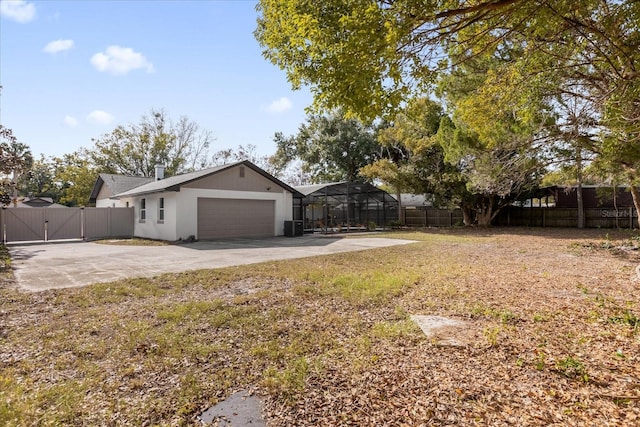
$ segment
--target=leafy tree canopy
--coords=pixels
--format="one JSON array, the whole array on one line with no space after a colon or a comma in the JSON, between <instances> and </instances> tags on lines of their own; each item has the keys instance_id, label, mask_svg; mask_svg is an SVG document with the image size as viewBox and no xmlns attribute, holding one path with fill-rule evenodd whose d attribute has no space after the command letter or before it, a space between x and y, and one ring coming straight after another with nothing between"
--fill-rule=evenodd
<instances>
[{"instance_id":1,"label":"leafy tree canopy","mask_svg":"<svg viewBox=\"0 0 640 427\"><path fill-rule=\"evenodd\" d=\"M280 133L276 134L274 139L277 146L277 150L271 161L276 170L282 170L293 161L297 159L302 160L302 170L310 175L313 182L357 181L362 179L359 172L362 167L375 161L380 155L380 146L377 141L374 127L366 126L357 120L344 118L340 112L335 112L329 115L311 115L304 124L300 126L298 134L287 137Z\"/></svg>"},{"instance_id":2,"label":"leafy tree canopy","mask_svg":"<svg viewBox=\"0 0 640 427\"><path fill-rule=\"evenodd\" d=\"M17 199L17 185L20 178L24 173L30 169L33 162L33 158L28 146L20 142L13 134L12 130L0 124L0 205L7 205L13 200Z\"/></svg>"},{"instance_id":3,"label":"leafy tree canopy","mask_svg":"<svg viewBox=\"0 0 640 427\"><path fill-rule=\"evenodd\" d=\"M50 197L57 201L59 197L59 189L55 182L55 167L53 162L41 155L40 159L34 161L30 169L22 175L18 183L18 189L20 194L31 197Z\"/></svg>"},{"instance_id":4,"label":"leafy tree canopy","mask_svg":"<svg viewBox=\"0 0 640 427\"><path fill-rule=\"evenodd\" d=\"M209 165L208 150L213 138L210 132L200 129L199 125L183 116L176 122L171 121L164 110L151 110L150 114L142 116L139 123L126 126L119 126L109 133L98 139L93 139L94 147L88 150L88 159L98 171L109 173L115 173L136 176L153 176L155 172L155 164L162 164L166 166L165 173L169 176L202 168Z\"/></svg>"},{"instance_id":5,"label":"leafy tree canopy","mask_svg":"<svg viewBox=\"0 0 640 427\"><path fill-rule=\"evenodd\" d=\"M270 156L266 155L259 155L257 152L257 147L251 143L247 145L240 145L235 149L231 148L220 150L214 153L212 157L212 165L222 165L239 161L247 160L253 163L262 169L275 176L279 176L280 172L272 162Z\"/></svg>"},{"instance_id":6,"label":"leafy tree canopy","mask_svg":"<svg viewBox=\"0 0 640 427\"><path fill-rule=\"evenodd\" d=\"M59 186L59 196L58 203L70 206L86 206L89 202L89 198L97 177L98 172L89 159L89 156L86 150L82 150L53 159L55 173L54 180Z\"/></svg>"},{"instance_id":7,"label":"leafy tree canopy","mask_svg":"<svg viewBox=\"0 0 640 427\"><path fill-rule=\"evenodd\" d=\"M445 164L443 152L435 137L438 131L441 119L444 114L441 105L427 98L422 98L410 101L402 112L398 114L393 122L379 129L378 139L382 145L382 158L369 165L363 167L359 173L371 179L377 179L390 187L401 202L401 192L411 192L421 194L430 193L438 204L447 204L451 198L451 190L458 187L452 180L453 175L457 177L453 167Z\"/></svg>"},{"instance_id":8,"label":"leafy tree canopy","mask_svg":"<svg viewBox=\"0 0 640 427\"><path fill-rule=\"evenodd\" d=\"M533 76L560 70L604 97L604 112L610 125L629 125L621 112L630 110L633 100L628 91L637 91L640 79L640 4L633 0L585 0L580 2L564 0L421 1L417 0L328 0L320 2L305 0L260 0L258 7L259 17L255 36L264 49L264 56L285 71L293 87L310 86L318 109L344 108L348 114L356 114L366 120L389 114L412 94L424 94L435 81L437 75L462 61L480 54L495 53L514 44L522 46L522 60L515 63L509 75L513 82L528 83ZM585 63L591 68L585 74Z\"/></svg>"}]
</instances>

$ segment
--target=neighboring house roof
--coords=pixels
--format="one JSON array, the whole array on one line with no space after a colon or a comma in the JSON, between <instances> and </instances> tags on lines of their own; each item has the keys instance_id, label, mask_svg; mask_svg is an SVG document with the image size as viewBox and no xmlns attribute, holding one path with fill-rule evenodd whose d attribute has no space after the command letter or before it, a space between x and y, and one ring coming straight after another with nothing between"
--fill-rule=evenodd
<instances>
[{"instance_id":1,"label":"neighboring house roof","mask_svg":"<svg viewBox=\"0 0 640 427\"><path fill-rule=\"evenodd\" d=\"M433 205L431 201L427 199L426 195L422 194L401 193L401 203L403 207L420 206L431 206Z\"/></svg>"},{"instance_id":2,"label":"neighboring house roof","mask_svg":"<svg viewBox=\"0 0 640 427\"><path fill-rule=\"evenodd\" d=\"M328 192L331 187L335 187L339 186L347 184L346 180L341 182L327 183L321 184L317 184L298 186L295 187L299 192L306 196L321 190L327 189Z\"/></svg>"},{"instance_id":3,"label":"neighboring house roof","mask_svg":"<svg viewBox=\"0 0 640 427\"><path fill-rule=\"evenodd\" d=\"M121 193L154 181L154 178L150 177L140 177L101 173L95 183L90 198L90 203L95 203L98 196L103 185L105 185L110 189L112 194L116 194Z\"/></svg>"},{"instance_id":4,"label":"neighboring house roof","mask_svg":"<svg viewBox=\"0 0 640 427\"><path fill-rule=\"evenodd\" d=\"M237 162L174 176L159 180L155 180L118 193L114 193L113 198L117 198L137 196L168 191L179 191L181 186L239 165L243 165L251 169L285 189L293 193L294 197L303 197L297 190L274 177L249 161L245 160Z\"/></svg>"},{"instance_id":5,"label":"neighboring house roof","mask_svg":"<svg viewBox=\"0 0 640 427\"><path fill-rule=\"evenodd\" d=\"M60 204L54 203L52 198L48 197L34 197L30 198L26 197L21 200L18 200L16 207L21 208L34 208L38 207L57 208L65 208L68 207ZM14 207L13 203L9 203L8 207Z\"/></svg>"}]
</instances>

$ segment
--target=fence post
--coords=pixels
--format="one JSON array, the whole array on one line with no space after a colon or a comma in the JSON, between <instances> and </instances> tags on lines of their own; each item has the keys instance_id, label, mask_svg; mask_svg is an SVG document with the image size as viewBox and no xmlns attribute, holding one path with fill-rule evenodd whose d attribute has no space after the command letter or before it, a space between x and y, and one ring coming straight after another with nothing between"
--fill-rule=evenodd
<instances>
[{"instance_id":1,"label":"fence post","mask_svg":"<svg viewBox=\"0 0 640 427\"><path fill-rule=\"evenodd\" d=\"M5 209L3 206L0 210L0 224L2 231L2 243L5 244L7 243L6 234Z\"/></svg>"}]
</instances>

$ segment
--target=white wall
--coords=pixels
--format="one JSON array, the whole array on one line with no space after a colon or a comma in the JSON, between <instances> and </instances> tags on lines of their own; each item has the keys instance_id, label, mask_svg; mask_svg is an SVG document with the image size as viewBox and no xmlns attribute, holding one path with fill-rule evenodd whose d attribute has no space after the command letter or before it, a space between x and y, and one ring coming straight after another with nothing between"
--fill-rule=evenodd
<instances>
[{"instance_id":1,"label":"white wall","mask_svg":"<svg viewBox=\"0 0 640 427\"><path fill-rule=\"evenodd\" d=\"M176 234L176 213L177 193L172 192L161 193L148 195L141 197L122 199L124 202L129 201L130 205L134 207L135 220L134 225L134 235L137 237L171 241L179 240ZM143 197L146 201L146 220L140 221L140 202ZM164 221L159 222L159 199L164 196Z\"/></svg>"},{"instance_id":2,"label":"white wall","mask_svg":"<svg viewBox=\"0 0 640 427\"><path fill-rule=\"evenodd\" d=\"M185 240L192 236L197 237L197 201L199 197L210 198L271 200L275 202L274 234L279 236L284 235L284 220L293 220L293 197L291 193L285 190L278 193L239 191L195 189L182 188L180 192L168 192L149 195L145 195L146 203L146 218L145 222L140 222L140 197L119 200L123 207L129 200L130 206L134 206L135 216L134 236L138 237L172 241L181 239ZM165 197L165 218L164 223L158 223L158 202L160 197Z\"/></svg>"},{"instance_id":3,"label":"white wall","mask_svg":"<svg viewBox=\"0 0 640 427\"><path fill-rule=\"evenodd\" d=\"M106 185L102 185L102 186L96 198L96 207L126 207L126 203L122 200L110 199L108 198L112 196L112 193Z\"/></svg>"}]
</instances>

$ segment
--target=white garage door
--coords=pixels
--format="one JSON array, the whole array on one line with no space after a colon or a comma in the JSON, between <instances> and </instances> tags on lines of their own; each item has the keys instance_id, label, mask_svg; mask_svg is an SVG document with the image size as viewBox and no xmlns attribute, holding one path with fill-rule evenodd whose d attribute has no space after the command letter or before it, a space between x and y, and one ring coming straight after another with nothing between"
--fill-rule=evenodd
<instances>
[{"instance_id":1,"label":"white garage door","mask_svg":"<svg viewBox=\"0 0 640 427\"><path fill-rule=\"evenodd\" d=\"M198 239L212 239L246 237L274 237L275 202L271 200L228 199L198 198L198 210L197 217Z\"/></svg>"}]
</instances>

